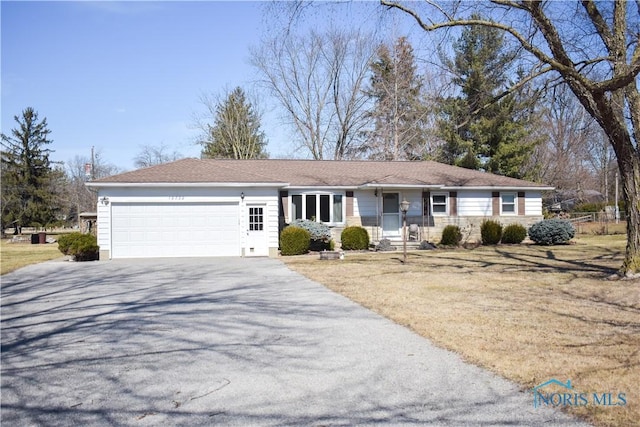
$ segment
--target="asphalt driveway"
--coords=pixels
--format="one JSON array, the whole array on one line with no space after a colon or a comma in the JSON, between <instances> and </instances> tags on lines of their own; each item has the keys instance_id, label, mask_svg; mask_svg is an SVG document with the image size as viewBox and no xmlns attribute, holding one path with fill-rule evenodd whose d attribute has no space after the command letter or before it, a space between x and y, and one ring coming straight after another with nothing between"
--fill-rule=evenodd
<instances>
[{"instance_id":1,"label":"asphalt driveway","mask_svg":"<svg viewBox=\"0 0 640 427\"><path fill-rule=\"evenodd\" d=\"M276 425L280 426L409 425L583 425L559 412L544 408L534 409L532 394L483 370L463 363L456 355L433 346L428 341L287 269L281 262L271 259L177 259L78 263L54 261L22 269L2 277L1 417L3 425Z\"/></svg>"}]
</instances>

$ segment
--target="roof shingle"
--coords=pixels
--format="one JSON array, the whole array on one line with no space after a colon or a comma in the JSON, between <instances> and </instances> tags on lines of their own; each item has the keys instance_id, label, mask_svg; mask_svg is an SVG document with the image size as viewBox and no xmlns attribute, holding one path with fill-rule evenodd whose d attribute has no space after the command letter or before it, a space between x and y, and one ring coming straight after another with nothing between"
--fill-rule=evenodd
<instances>
[{"instance_id":1,"label":"roof shingle","mask_svg":"<svg viewBox=\"0 0 640 427\"><path fill-rule=\"evenodd\" d=\"M280 187L286 186L305 187L359 187L369 185L417 186L474 187L552 188L541 184L443 164L431 161L410 162L406 161L349 161L307 160L226 160L188 158L173 162L124 173L93 181L90 185L95 186L125 184L188 184L192 183L205 184L228 184L232 183L261 184L273 184Z\"/></svg>"}]
</instances>

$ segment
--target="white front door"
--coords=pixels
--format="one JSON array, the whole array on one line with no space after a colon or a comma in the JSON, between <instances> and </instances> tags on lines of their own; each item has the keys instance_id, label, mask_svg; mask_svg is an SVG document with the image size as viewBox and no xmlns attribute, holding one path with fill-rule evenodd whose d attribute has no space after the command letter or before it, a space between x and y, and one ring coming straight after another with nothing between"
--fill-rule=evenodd
<instances>
[{"instance_id":1,"label":"white front door","mask_svg":"<svg viewBox=\"0 0 640 427\"><path fill-rule=\"evenodd\" d=\"M266 212L266 205L247 205L247 236L246 245L244 253L245 256L268 256L267 233L265 224Z\"/></svg>"},{"instance_id":2,"label":"white front door","mask_svg":"<svg viewBox=\"0 0 640 427\"><path fill-rule=\"evenodd\" d=\"M383 237L391 236L396 237L400 235L401 223L399 197L399 193L383 193Z\"/></svg>"}]
</instances>

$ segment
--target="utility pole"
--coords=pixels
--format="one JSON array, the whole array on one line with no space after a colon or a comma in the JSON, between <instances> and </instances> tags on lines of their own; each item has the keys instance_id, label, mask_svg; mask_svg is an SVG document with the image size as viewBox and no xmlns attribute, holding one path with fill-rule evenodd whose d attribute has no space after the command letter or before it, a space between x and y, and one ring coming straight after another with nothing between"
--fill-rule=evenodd
<instances>
[{"instance_id":1,"label":"utility pole","mask_svg":"<svg viewBox=\"0 0 640 427\"><path fill-rule=\"evenodd\" d=\"M94 146L92 146L91 149L91 180L93 181L95 178L95 161L94 150Z\"/></svg>"}]
</instances>

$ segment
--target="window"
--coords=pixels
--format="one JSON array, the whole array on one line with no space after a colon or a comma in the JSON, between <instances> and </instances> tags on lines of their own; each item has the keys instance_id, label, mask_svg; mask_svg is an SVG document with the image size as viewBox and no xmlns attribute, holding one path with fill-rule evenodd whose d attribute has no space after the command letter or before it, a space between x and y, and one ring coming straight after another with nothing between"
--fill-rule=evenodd
<instances>
[{"instance_id":1,"label":"window","mask_svg":"<svg viewBox=\"0 0 640 427\"><path fill-rule=\"evenodd\" d=\"M292 217L294 220L303 218L302 196L300 195L293 195L292 198Z\"/></svg>"},{"instance_id":2,"label":"window","mask_svg":"<svg viewBox=\"0 0 640 427\"><path fill-rule=\"evenodd\" d=\"M306 198L306 213L305 218L307 219L316 221L318 217L316 210L316 199L317 199L316 195L307 195Z\"/></svg>"},{"instance_id":3,"label":"window","mask_svg":"<svg viewBox=\"0 0 640 427\"><path fill-rule=\"evenodd\" d=\"M304 219L317 221L325 223L342 223L344 220L344 210L343 195L337 194L298 194L296 195L291 195L291 216L292 220L299 219Z\"/></svg>"},{"instance_id":4,"label":"window","mask_svg":"<svg viewBox=\"0 0 640 427\"><path fill-rule=\"evenodd\" d=\"M321 195L319 196L320 200L320 221L323 222L330 222L330 196L328 195Z\"/></svg>"},{"instance_id":5,"label":"window","mask_svg":"<svg viewBox=\"0 0 640 427\"><path fill-rule=\"evenodd\" d=\"M448 212L448 198L447 194L439 194L435 193L437 194L432 194L431 206L433 215L446 215Z\"/></svg>"},{"instance_id":6,"label":"window","mask_svg":"<svg viewBox=\"0 0 640 427\"><path fill-rule=\"evenodd\" d=\"M516 193L501 193L501 214L516 214Z\"/></svg>"},{"instance_id":7,"label":"window","mask_svg":"<svg viewBox=\"0 0 640 427\"><path fill-rule=\"evenodd\" d=\"M342 199L342 195L333 195L333 222L339 223L338 222L343 222L343 213L342 208L343 210Z\"/></svg>"},{"instance_id":8,"label":"window","mask_svg":"<svg viewBox=\"0 0 640 427\"><path fill-rule=\"evenodd\" d=\"M249 207L249 231L262 231L264 226L263 211L263 207Z\"/></svg>"}]
</instances>

